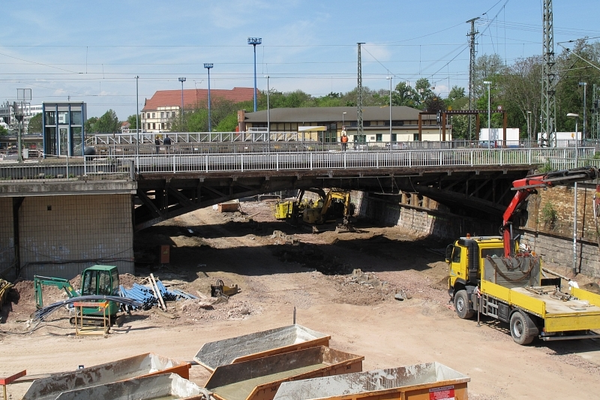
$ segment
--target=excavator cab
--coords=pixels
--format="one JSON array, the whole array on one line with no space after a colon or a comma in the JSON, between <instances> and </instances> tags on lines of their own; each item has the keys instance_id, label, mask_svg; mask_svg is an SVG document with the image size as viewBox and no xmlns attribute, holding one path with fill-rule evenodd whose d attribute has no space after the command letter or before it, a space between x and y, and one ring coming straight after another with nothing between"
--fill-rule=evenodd
<instances>
[{"instance_id":1,"label":"excavator cab","mask_svg":"<svg viewBox=\"0 0 600 400\"><path fill-rule=\"evenodd\" d=\"M119 285L119 280L117 267L115 266L96 265L83 271L82 280L81 295L85 296L88 295L108 295L106 296L118 295Z\"/></svg>"}]
</instances>

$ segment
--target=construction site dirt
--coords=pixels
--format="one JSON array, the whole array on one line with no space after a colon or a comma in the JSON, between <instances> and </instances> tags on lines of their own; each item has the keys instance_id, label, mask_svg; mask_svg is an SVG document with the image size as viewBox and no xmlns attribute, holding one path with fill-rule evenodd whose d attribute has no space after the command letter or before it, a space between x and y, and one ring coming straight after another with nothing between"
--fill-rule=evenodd
<instances>
[{"instance_id":1,"label":"construction site dirt","mask_svg":"<svg viewBox=\"0 0 600 400\"><path fill-rule=\"evenodd\" d=\"M505 324L489 320L462 320L457 317L447 293L447 265L443 259L446 243L419 236L398 227L382 227L358 220L355 232L336 232L334 224L319 225L316 230L275 220L272 201L243 201L238 212L224 212L211 208L199 210L164 222L138 233L135 239L136 275L121 274L120 283L127 288L135 283L146 284L150 273L167 285L200 298L167 302L165 311L157 307L120 314L116 323L105 336L76 336L66 308L62 308L37 325L31 325L30 316L35 310L33 281L17 281L11 303L4 305L0 327L0 379L27 369L27 376L8 386L9 399L20 399L31 384L31 379L112 361L148 352L183 361L191 361L203 344L210 342L297 323L331 337L330 346L341 351L364 356L363 371L437 361L470 377L468 397L475 400L572 398L597 400L600 390L600 340L589 340L551 342L535 341L531 346L520 346L514 343ZM211 288L219 279L227 286L237 285L241 291L227 298L211 299ZM202 387L211 373L199 364L190 369L190 379ZM64 299L67 294L53 287L44 288L44 305ZM161 264L160 246L169 246L168 262ZM597 281L578 275L580 285L596 286ZM551 269L568 276L569 269L546 264ZM74 287L80 287L77 278L72 281Z\"/></svg>"}]
</instances>

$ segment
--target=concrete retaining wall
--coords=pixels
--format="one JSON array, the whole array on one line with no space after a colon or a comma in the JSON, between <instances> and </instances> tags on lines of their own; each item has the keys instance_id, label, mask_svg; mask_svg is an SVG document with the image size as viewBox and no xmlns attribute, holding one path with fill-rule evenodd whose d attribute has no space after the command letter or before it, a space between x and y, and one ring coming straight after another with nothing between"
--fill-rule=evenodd
<instances>
[{"instance_id":1,"label":"concrete retaining wall","mask_svg":"<svg viewBox=\"0 0 600 400\"><path fill-rule=\"evenodd\" d=\"M133 236L131 195L125 194L25 197L18 212L20 236L21 278L30 279L36 274L70 279L77 275L85 268L95 264L118 265L120 273L134 273ZM12 198L3 198L0 202L0 210L9 212L4 213L5 222L0 229L0 243L5 250L0 257L2 271L14 272L14 236L12 232Z\"/></svg>"},{"instance_id":2,"label":"concrete retaining wall","mask_svg":"<svg viewBox=\"0 0 600 400\"><path fill-rule=\"evenodd\" d=\"M473 235L498 235L501 221L495 224L449 213L443 206L429 199L403 195L381 197L364 194L358 214L388 226L399 226L417 236L428 236L450 243L457 238L469 233ZM565 188L555 188L530 197L528 205L529 218L523 232L522 243L529 244L532 250L541 255L547 267L573 268L573 241L572 237L573 209L573 190ZM579 220L577 254L577 272L593 278L600 278L600 251L596 239L592 197L595 192L582 188L578 192L578 214ZM544 202L551 202L558 210L556 220L552 225L544 224L543 206Z\"/></svg>"}]
</instances>

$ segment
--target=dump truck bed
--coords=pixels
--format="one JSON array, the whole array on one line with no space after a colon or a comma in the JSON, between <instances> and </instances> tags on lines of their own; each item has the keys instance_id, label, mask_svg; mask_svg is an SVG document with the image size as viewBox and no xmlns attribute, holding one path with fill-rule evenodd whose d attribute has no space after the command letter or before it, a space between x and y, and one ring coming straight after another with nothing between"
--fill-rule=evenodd
<instances>
[{"instance_id":1,"label":"dump truck bed","mask_svg":"<svg viewBox=\"0 0 600 400\"><path fill-rule=\"evenodd\" d=\"M48 377L35 380L24 396L22 400L39 400L56 399L59 394L63 392L96 385L104 385L118 381L156 374L175 373L186 379L189 378L190 363L177 361L151 353L146 353L139 355L111 362L74 371L54 374Z\"/></svg>"},{"instance_id":2,"label":"dump truck bed","mask_svg":"<svg viewBox=\"0 0 600 400\"><path fill-rule=\"evenodd\" d=\"M322 346L280 354L217 367L205 385L217 400L271 400L280 384L284 381L362 371L363 357L339 351Z\"/></svg>"},{"instance_id":3,"label":"dump truck bed","mask_svg":"<svg viewBox=\"0 0 600 400\"><path fill-rule=\"evenodd\" d=\"M176 374L160 374L101 385L93 386L64 392L55 399L60 400L79 400L102 399L117 399L156 400L173 399L198 400L205 399L202 388Z\"/></svg>"},{"instance_id":4,"label":"dump truck bed","mask_svg":"<svg viewBox=\"0 0 600 400\"><path fill-rule=\"evenodd\" d=\"M510 305L524 310L543 318L545 322L545 331L549 333L556 332L580 331L587 330L600 330L600 295L577 288L571 288L571 294L556 294L556 288L552 286L530 287L518 287L508 288L486 281L481 282L481 292L504 301Z\"/></svg>"},{"instance_id":5,"label":"dump truck bed","mask_svg":"<svg viewBox=\"0 0 600 400\"><path fill-rule=\"evenodd\" d=\"M224 365L302 349L317 346L328 346L331 337L299 325L292 325L221 340L204 344L195 356L194 360L212 372L218 367Z\"/></svg>"},{"instance_id":6,"label":"dump truck bed","mask_svg":"<svg viewBox=\"0 0 600 400\"><path fill-rule=\"evenodd\" d=\"M295 381L282 383L273 400L343 399L369 399L378 400L383 399L390 400L395 399L412 400L449 399L467 399L467 384L470 378L444 365L434 362L394 368L369 371Z\"/></svg>"}]
</instances>

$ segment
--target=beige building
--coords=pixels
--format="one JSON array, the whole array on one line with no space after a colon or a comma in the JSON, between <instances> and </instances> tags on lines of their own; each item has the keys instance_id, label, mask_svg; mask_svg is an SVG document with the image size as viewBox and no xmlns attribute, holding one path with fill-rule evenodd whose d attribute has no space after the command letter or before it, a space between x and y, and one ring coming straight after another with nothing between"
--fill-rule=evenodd
<instances>
[{"instance_id":1,"label":"beige building","mask_svg":"<svg viewBox=\"0 0 600 400\"><path fill-rule=\"evenodd\" d=\"M344 129L351 142L374 144L381 143L383 147L385 144L399 142L426 141L435 142L452 140L452 128L449 124L443 129L438 123L436 114L424 113L417 109L404 106L393 106L391 112L389 107L382 107L372 106L363 108L363 135L359 134L358 129L357 107L351 107L280 108L249 113L242 110L238 112L238 129L243 132L255 132L268 130L272 132L297 132L303 140L317 140L325 142L339 142Z\"/></svg>"}]
</instances>

